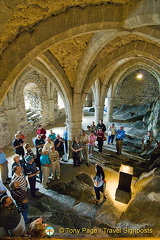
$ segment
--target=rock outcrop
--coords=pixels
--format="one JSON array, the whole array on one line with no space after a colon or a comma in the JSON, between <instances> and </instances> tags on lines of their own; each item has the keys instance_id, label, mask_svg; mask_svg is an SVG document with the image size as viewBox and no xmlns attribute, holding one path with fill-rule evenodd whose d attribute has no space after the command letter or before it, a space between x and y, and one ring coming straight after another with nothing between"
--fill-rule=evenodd
<instances>
[{"instance_id":1,"label":"rock outcrop","mask_svg":"<svg viewBox=\"0 0 160 240\"><path fill-rule=\"evenodd\" d=\"M142 236L149 237L153 236L158 237L160 234L159 230L160 228L160 219L159 215L160 201L160 187L159 183L160 179L160 169L155 169L150 172L151 173L146 173L141 176L135 185L135 190L133 199L130 203L129 207L123 215L120 221L117 226L121 228L126 230L126 232L123 231L122 236Z\"/></svg>"},{"instance_id":2,"label":"rock outcrop","mask_svg":"<svg viewBox=\"0 0 160 240\"><path fill-rule=\"evenodd\" d=\"M154 137L160 139L160 96L153 102L152 103L147 111L147 112L143 119L143 123L147 126L148 130L148 131L152 131Z\"/></svg>"},{"instance_id":3,"label":"rock outcrop","mask_svg":"<svg viewBox=\"0 0 160 240\"><path fill-rule=\"evenodd\" d=\"M132 152L140 153L141 152L141 148L142 140L143 136L146 135L147 131L151 131L154 137L159 141L160 139L160 98L159 96L156 100L149 105L135 106L131 106L123 105L121 108L114 112L114 118L125 125L126 135L124 141L124 148L129 151ZM151 153L156 145L156 144L157 143L153 142L150 153Z\"/></svg>"}]
</instances>

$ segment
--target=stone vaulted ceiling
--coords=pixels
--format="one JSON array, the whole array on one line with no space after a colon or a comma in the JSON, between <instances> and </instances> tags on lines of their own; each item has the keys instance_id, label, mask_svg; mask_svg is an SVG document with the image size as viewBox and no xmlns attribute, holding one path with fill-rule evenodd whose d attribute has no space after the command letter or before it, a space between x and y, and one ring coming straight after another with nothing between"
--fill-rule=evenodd
<instances>
[{"instance_id":1,"label":"stone vaulted ceiling","mask_svg":"<svg viewBox=\"0 0 160 240\"><path fill-rule=\"evenodd\" d=\"M69 40L62 41L60 44L55 44L55 46L50 48L51 53L52 53L59 62L68 77L69 80L72 86L73 86L76 79L76 75L80 61L80 60L85 49L89 42L89 41L93 35L93 34L85 34L81 36L78 36Z\"/></svg>"},{"instance_id":2,"label":"stone vaulted ceiling","mask_svg":"<svg viewBox=\"0 0 160 240\"><path fill-rule=\"evenodd\" d=\"M0 0L1 7L0 10L0 67L1 75L0 86L0 100L2 101L5 94L9 89L12 84L28 66L45 73L45 77L52 79L56 79L58 86L70 95L72 92L81 93L87 93L92 84L93 77L99 78L104 83L107 70L112 66L112 71L107 76L111 76L119 66L135 57L143 57L159 63L159 55L158 51L160 38L158 1L142 0L44 0L16 0L12 1L8 0Z\"/></svg>"},{"instance_id":3,"label":"stone vaulted ceiling","mask_svg":"<svg viewBox=\"0 0 160 240\"><path fill-rule=\"evenodd\" d=\"M0 0L0 6L1 4L0 11L0 40L1 38L0 45L0 53L6 46L7 48L8 43L14 40L18 34L20 34L22 31L29 30L36 24L41 21L45 20L51 16L55 15L59 15L61 13L66 11L67 9L75 7L79 7L83 8L89 5L99 5L103 3L118 4L126 4L132 1L130 0L107 0L103 1L99 0L48 0L16 0L12 1L8 0Z\"/></svg>"}]
</instances>

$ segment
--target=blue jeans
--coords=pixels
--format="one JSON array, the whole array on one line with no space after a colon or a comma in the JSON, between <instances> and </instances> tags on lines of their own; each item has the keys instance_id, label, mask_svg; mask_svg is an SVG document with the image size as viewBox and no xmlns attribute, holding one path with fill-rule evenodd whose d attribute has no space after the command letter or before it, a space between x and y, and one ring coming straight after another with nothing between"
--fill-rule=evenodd
<instances>
[{"instance_id":1,"label":"blue jeans","mask_svg":"<svg viewBox=\"0 0 160 240\"><path fill-rule=\"evenodd\" d=\"M108 138L108 143L110 143L110 141L113 145L113 142L115 135L109 135Z\"/></svg>"},{"instance_id":2,"label":"blue jeans","mask_svg":"<svg viewBox=\"0 0 160 240\"><path fill-rule=\"evenodd\" d=\"M17 201L17 205L19 209L19 211L22 213L25 223L29 222L28 221L28 215L29 207L29 203L18 203Z\"/></svg>"},{"instance_id":3,"label":"blue jeans","mask_svg":"<svg viewBox=\"0 0 160 240\"><path fill-rule=\"evenodd\" d=\"M100 200L100 192L104 193L102 192L104 192L103 185L99 187L94 187L95 192L96 196L96 199L99 200Z\"/></svg>"}]
</instances>

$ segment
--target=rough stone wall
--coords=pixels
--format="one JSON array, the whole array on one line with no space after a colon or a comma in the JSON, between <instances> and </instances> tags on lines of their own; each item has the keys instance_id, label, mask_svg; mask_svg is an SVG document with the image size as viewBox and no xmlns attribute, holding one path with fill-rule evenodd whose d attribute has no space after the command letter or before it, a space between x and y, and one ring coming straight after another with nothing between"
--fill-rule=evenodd
<instances>
[{"instance_id":1,"label":"rough stone wall","mask_svg":"<svg viewBox=\"0 0 160 240\"><path fill-rule=\"evenodd\" d=\"M10 137L10 133L9 128L7 122L7 116L4 110L4 108L2 104L0 107L0 130L1 128L0 146L3 147L10 143L11 143Z\"/></svg>"},{"instance_id":2,"label":"rough stone wall","mask_svg":"<svg viewBox=\"0 0 160 240\"><path fill-rule=\"evenodd\" d=\"M50 96L47 96L46 91L46 86L47 80L43 76L38 74L34 72L34 74L32 73L27 76L25 80L25 86L29 83L34 82L39 87L42 110L41 113L41 118L36 121L27 122L25 106L24 101L24 97L22 93L24 89L24 85L20 87L21 96L19 95L17 96L18 116L18 121L20 124L20 129L24 131L27 134L34 132L37 128L38 125L41 124L44 126L48 125L49 123L49 117L48 98ZM54 89L54 93L53 97L54 101L54 112L55 122L65 114L64 110L59 110L58 107L58 97L56 89ZM18 103L21 102L21 104Z\"/></svg>"},{"instance_id":3,"label":"rough stone wall","mask_svg":"<svg viewBox=\"0 0 160 240\"><path fill-rule=\"evenodd\" d=\"M159 94L159 87L158 82L154 76L149 73L148 72L143 70L143 79L138 80L136 77L137 72L134 73L128 76L118 84L117 91L115 98L114 105L115 107L119 107L122 105L142 105L146 103L150 103L156 99L156 98Z\"/></svg>"},{"instance_id":4,"label":"rough stone wall","mask_svg":"<svg viewBox=\"0 0 160 240\"><path fill-rule=\"evenodd\" d=\"M16 98L17 114L19 125L20 130L21 130L26 134L28 134L34 131L38 128L37 127L41 122L44 126L47 125L49 123L48 116L48 107L46 101L45 87L45 83L46 81L44 77L34 72L27 75L22 84L18 84L19 93L17 94ZM24 98L23 91L24 93L24 87L28 84L33 82L38 86L39 90L41 93L41 99L42 109L41 116L42 114L42 119L38 119L40 120L36 122L28 122L27 119L26 111L25 107Z\"/></svg>"},{"instance_id":5,"label":"rough stone wall","mask_svg":"<svg viewBox=\"0 0 160 240\"><path fill-rule=\"evenodd\" d=\"M32 72L29 74L24 78L20 78L15 84L13 94L15 101L16 109L15 114L12 118L17 118L18 125L18 129L16 126L15 129L15 134L18 130L22 130L23 134L27 136L27 135L32 133L35 132L39 124L43 124L41 125L46 126L49 124L49 113L48 100L49 96L47 96L46 89L46 85L47 79L41 75L35 72ZM41 118L37 119L36 117L33 121L28 121L25 106L24 95L25 87L31 83L37 84L35 89L38 89L38 93L37 93L40 97L42 110L40 114L41 114ZM7 114L5 113L5 109L3 103L0 108L0 123L1 131L0 146L5 147L3 146L11 145L11 142L14 138L14 133L10 134L10 129L8 125ZM65 110L63 109L58 110L58 97L56 89L54 89L53 100L54 98L54 114L55 122L60 118L64 116L65 114Z\"/></svg>"}]
</instances>

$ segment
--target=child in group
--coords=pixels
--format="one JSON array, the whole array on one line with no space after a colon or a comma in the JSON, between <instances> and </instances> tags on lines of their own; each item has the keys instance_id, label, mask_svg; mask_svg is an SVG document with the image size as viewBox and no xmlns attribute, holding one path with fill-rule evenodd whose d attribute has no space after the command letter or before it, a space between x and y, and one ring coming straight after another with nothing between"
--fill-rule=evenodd
<instances>
[{"instance_id":1,"label":"child in group","mask_svg":"<svg viewBox=\"0 0 160 240\"><path fill-rule=\"evenodd\" d=\"M91 134L89 136L89 152L90 156L92 156L94 148L95 140L96 142L96 137L93 130L92 132L91 130Z\"/></svg>"},{"instance_id":2,"label":"child in group","mask_svg":"<svg viewBox=\"0 0 160 240\"><path fill-rule=\"evenodd\" d=\"M59 178L60 180L60 158L59 154L57 150L56 151L54 146L52 147L51 148L51 152L49 154L49 158L51 163L52 179L53 181L55 177L56 174L58 180Z\"/></svg>"}]
</instances>

